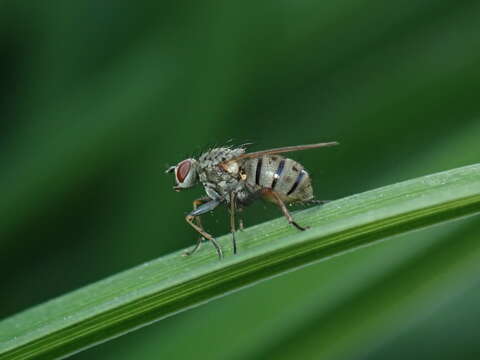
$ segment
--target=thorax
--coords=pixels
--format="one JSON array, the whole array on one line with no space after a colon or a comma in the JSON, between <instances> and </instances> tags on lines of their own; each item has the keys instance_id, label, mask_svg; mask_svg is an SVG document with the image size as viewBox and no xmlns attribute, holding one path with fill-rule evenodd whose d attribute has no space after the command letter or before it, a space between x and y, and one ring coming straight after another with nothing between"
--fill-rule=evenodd
<instances>
[{"instance_id":1,"label":"thorax","mask_svg":"<svg viewBox=\"0 0 480 360\"><path fill-rule=\"evenodd\" d=\"M199 157L198 164L198 173L200 182L202 183L208 196L212 199L229 202L229 193L239 191L242 186L238 172L227 172L219 165L240 155L246 151L242 148L233 149L232 148L221 148L216 148L204 153Z\"/></svg>"}]
</instances>

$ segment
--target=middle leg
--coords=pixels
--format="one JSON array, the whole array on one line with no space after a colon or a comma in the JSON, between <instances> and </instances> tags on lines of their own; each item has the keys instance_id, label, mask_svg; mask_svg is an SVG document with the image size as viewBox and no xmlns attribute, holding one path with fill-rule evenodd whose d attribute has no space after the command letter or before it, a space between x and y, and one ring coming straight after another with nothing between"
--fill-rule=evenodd
<instances>
[{"instance_id":1,"label":"middle leg","mask_svg":"<svg viewBox=\"0 0 480 360\"><path fill-rule=\"evenodd\" d=\"M236 254L237 252L237 247L235 235L236 227L235 229L235 225L236 199L236 194L237 193L233 192L230 195L230 224L232 236L233 246L233 253Z\"/></svg>"}]
</instances>

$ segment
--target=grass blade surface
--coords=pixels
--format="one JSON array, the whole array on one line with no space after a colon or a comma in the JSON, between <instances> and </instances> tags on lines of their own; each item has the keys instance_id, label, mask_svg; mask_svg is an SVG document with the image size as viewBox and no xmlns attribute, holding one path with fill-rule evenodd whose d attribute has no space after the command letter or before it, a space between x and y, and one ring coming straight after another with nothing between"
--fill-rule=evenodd
<instances>
[{"instance_id":1,"label":"grass blade surface","mask_svg":"<svg viewBox=\"0 0 480 360\"><path fill-rule=\"evenodd\" d=\"M295 218L300 224L312 226L308 231L300 232L290 228L282 218L249 228L238 235L240 256L232 256L229 235L218 238L227 256L223 261L218 261L212 248L206 246L193 257L183 258L180 251L163 257L93 284L23 312L0 322L0 359L17 359L61 357L75 352L188 308L274 275L369 244L385 237L479 212L480 208L480 165L476 164L388 186L338 200L321 207L315 207L296 213Z\"/></svg>"}]
</instances>

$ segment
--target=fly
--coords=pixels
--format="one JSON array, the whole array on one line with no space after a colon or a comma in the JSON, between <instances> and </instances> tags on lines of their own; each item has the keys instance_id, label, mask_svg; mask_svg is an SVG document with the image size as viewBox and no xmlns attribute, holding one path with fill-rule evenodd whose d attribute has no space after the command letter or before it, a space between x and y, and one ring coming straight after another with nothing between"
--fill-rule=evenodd
<instances>
[{"instance_id":1,"label":"fly","mask_svg":"<svg viewBox=\"0 0 480 360\"><path fill-rule=\"evenodd\" d=\"M184 218L201 236L192 250L188 251L184 255L191 255L199 249L203 238L209 240L215 248L220 259L223 257L222 250L214 237L205 231L201 222L200 215L211 211L221 204L226 204L230 211L230 222L233 244L233 253L237 254L235 213L256 200L262 198L274 203L278 206L289 223L301 231L308 229L298 224L292 217L285 205L295 203L323 203L314 198L310 176L301 164L294 160L279 155L284 153L303 150L338 145L337 141L305 145L292 146L247 153L244 145L236 148L228 147L222 147L214 148L200 155L198 159L190 158L184 160L168 169L167 173L173 172L175 176L175 183L174 190L179 191L201 183L207 195L193 201L193 210ZM244 224L240 223L241 229Z\"/></svg>"}]
</instances>

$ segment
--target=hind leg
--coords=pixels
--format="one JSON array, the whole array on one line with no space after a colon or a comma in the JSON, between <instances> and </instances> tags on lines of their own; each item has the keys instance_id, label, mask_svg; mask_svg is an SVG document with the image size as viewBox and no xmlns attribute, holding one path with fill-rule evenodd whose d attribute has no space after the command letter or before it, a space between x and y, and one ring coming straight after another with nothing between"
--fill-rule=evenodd
<instances>
[{"instance_id":1,"label":"hind leg","mask_svg":"<svg viewBox=\"0 0 480 360\"><path fill-rule=\"evenodd\" d=\"M321 200L313 199L307 202L311 204L315 204L322 205L330 202L333 200Z\"/></svg>"},{"instance_id":2,"label":"hind leg","mask_svg":"<svg viewBox=\"0 0 480 360\"><path fill-rule=\"evenodd\" d=\"M301 226L296 222L294 220L283 201L277 193L271 189L266 188L262 190L263 195L269 197L273 198L279 207L289 223L296 227L298 229L302 231L303 231L309 228L307 227L303 227Z\"/></svg>"}]
</instances>

